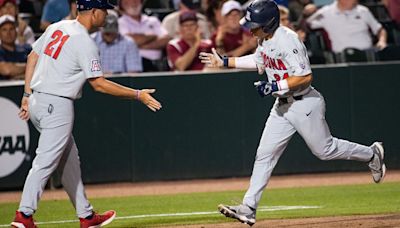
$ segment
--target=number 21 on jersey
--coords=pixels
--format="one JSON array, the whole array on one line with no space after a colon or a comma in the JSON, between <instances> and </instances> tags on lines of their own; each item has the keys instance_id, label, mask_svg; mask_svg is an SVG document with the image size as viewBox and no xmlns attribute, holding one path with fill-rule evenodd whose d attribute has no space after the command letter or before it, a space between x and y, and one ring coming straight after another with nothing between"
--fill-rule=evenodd
<instances>
[{"instance_id":1,"label":"number 21 on jersey","mask_svg":"<svg viewBox=\"0 0 400 228\"><path fill-rule=\"evenodd\" d=\"M68 39L69 39L69 35L64 35L62 31L58 30L56 30L52 35L51 37L52 39L46 47L44 53L45 54L53 58L53 59L57 59L61 51L63 46ZM58 45L57 49L54 52L55 47L53 46Z\"/></svg>"}]
</instances>

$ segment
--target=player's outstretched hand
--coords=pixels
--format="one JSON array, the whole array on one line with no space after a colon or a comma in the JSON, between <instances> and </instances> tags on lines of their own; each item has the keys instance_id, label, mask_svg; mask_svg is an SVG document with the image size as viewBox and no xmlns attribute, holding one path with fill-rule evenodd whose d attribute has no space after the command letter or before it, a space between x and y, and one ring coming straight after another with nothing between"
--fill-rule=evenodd
<instances>
[{"instance_id":1,"label":"player's outstretched hand","mask_svg":"<svg viewBox=\"0 0 400 228\"><path fill-rule=\"evenodd\" d=\"M22 98L20 110L19 114L18 114L21 119L24 120L28 120L29 118L28 101L28 97L23 96L25 97Z\"/></svg>"},{"instance_id":2,"label":"player's outstretched hand","mask_svg":"<svg viewBox=\"0 0 400 228\"><path fill-rule=\"evenodd\" d=\"M143 90L140 90L138 101L139 100L144 104L150 109L154 112L158 111L162 107L160 102L159 102L154 98L150 95L156 91L155 89L141 89Z\"/></svg>"},{"instance_id":3,"label":"player's outstretched hand","mask_svg":"<svg viewBox=\"0 0 400 228\"><path fill-rule=\"evenodd\" d=\"M223 62L222 58L217 52L214 47L213 49L212 47L212 53L200 52L199 57L202 63L206 64L206 67L217 68L223 67Z\"/></svg>"}]
</instances>

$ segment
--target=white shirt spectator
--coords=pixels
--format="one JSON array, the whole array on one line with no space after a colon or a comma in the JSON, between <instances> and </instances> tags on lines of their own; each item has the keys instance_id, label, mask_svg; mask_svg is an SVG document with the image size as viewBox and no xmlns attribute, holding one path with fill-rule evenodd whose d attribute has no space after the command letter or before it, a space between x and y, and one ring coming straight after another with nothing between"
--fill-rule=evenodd
<instances>
[{"instance_id":1,"label":"white shirt spectator","mask_svg":"<svg viewBox=\"0 0 400 228\"><path fill-rule=\"evenodd\" d=\"M162 22L162 26L167 30L170 37L175 38L179 38L180 34L179 32L179 28L180 24L179 23L179 18L181 11L177 11L167 15L163 20ZM211 35L208 26L207 18L203 15L199 13L196 13L198 20L199 27L202 35L202 38L207 39L209 39Z\"/></svg>"},{"instance_id":2,"label":"white shirt spectator","mask_svg":"<svg viewBox=\"0 0 400 228\"><path fill-rule=\"evenodd\" d=\"M124 15L120 17L118 21L119 25L119 31L122 35L133 34L158 35L156 36L160 38L164 37L168 34L166 30L161 26L161 22L157 18L153 16L148 16L142 13L141 17L141 21L134 20L130 16ZM157 60L161 58L162 54L161 50L149 49L140 49L139 52L141 56L147 59L152 60Z\"/></svg>"},{"instance_id":3,"label":"white shirt spectator","mask_svg":"<svg viewBox=\"0 0 400 228\"><path fill-rule=\"evenodd\" d=\"M362 50L373 48L372 38L369 32L371 30L373 34L377 35L382 26L374 17L366 7L358 4L352 10L342 11L338 8L336 0L334 3L323 7L310 17L307 21L312 29L322 28L327 31L332 44L332 50L335 52L340 52L347 48L356 48Z\"/></svg>"}]
</instances>

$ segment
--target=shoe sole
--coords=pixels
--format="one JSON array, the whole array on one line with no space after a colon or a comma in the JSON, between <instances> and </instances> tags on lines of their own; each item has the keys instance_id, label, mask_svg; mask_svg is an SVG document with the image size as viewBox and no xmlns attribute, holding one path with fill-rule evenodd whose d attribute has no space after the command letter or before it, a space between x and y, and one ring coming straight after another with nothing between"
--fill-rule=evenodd
<instances>
[{"instance_id":1,"label":"shoe sole","mask_svg":"<svg viewBox=\"0 0 400 228\"><path fill-rule=\"evenodd\" d=\"M115 210L113 216L108 219L100 224L95 226L91 226L87 228L97 228L102 227L106 225L107 225L113 221L116 216L116 213Z\"/></svg>"},{"instance_id":2,"label":"shoe sole","mask_svg":"<svg viewBox=\"0 0 400 228\"><path fill-rule=\"evenodd\" d=\"M233 218L236 219L241 222L250 226L254 225L255 223L255 221L247 218L244 216L237 215L237 214L225 206L221 204L219 205L218 206L218 210L224 215L229 218Z\"/></svg>"},{"instance_id":3,"label":"shoe sole","mask_svg":"<svg viewBox=\"0 0 400 228\"><path fill-rule=\"evenodd\" d=\"M373 143L373 145L375 145L378 149L380 157L380 160L383 165L382 166L382 177L377 181L374 180L375 183L379 183L382 182L385 176L386 172L386 167L383 161L384 159L384 149L381 143L377 142Z\"/></svg>"},{"instance_id":4,"label":"shoe sole","mask_svg":"<svg viewBox=\"0 0 400 228\"><path fill-rule=\"evenodd\" d=\"M12 227L19 228L26 228L24 224L17 222L12 222L11 225Z\"/></svg>"}]
</instances>

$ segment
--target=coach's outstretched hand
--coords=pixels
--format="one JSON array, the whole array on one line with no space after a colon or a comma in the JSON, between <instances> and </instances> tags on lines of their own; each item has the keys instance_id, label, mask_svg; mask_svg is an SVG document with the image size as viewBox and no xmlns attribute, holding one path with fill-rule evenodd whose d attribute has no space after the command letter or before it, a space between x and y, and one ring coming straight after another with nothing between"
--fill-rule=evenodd
<instances>
[{"instance_id":1,"label":"coach's outstretched hand","mask_svg":"<svg viewBox=\"0 0 400 228\"><path fill-rule=\"evenodd\" d=\"M218 54L214 47L213 49L212 47L212 53L201 52L199 53L199 57L202 63L206 64L206 67L217 68L223 67L223 63L222 56Z\"/></svg>"},{"instance_id":2,"label":"coach's outstretched hand","mask_svg":"<svg viewBox=\"0 0 400 228\"><path fill-rule=\"evenodd\" d=\"M155 89L143 89L138 91L138 100L142 102L144 104L150 109L154 112L158 111L162 107L160 102L159 102L154 98L150 95L156 91Z\"/></svg>"}]
</instances>

